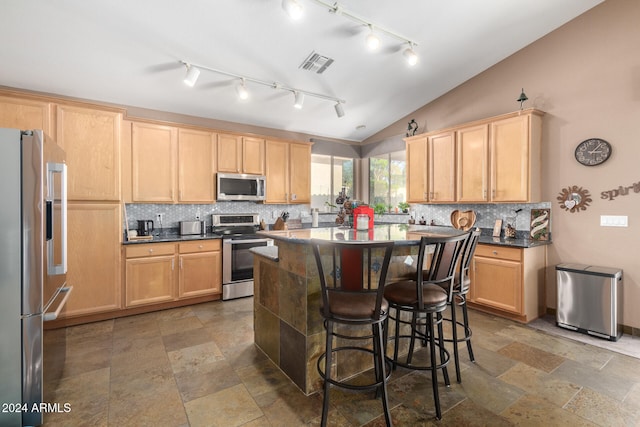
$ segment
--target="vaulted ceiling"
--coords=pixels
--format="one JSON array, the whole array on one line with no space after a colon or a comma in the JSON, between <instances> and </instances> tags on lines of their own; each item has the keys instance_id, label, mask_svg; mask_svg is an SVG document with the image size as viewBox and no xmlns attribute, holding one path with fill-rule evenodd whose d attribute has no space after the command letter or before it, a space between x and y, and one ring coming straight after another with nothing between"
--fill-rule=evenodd
<instances>
[{"instance_id":1,"label":"vaulted ceiling","mask_svg":"<svg viewBox=\"0 0 640 427\"><path fill-rule=\"evenodd\" d=\"M94 0L15 0L3 2L0 15L0 85L117 104L216 119L352 141L363 140L481 72L601 2L603 0L342 0L327 7L315 0L297 0L304 12L300 20L293 20L284 12L281 0ZM300 67L312 52L333 60L322 73ZM364 42L371 29L348 16L353 15L371 24L381 43L377 51L368 51ZM183 84L186 68L182 61L201 67L201 73L193 88ZM409 46L402 38L414 42L419 61L414 67L408 66L402 53ZM287 87L328 97L306 95L302 109L293 109L294 95ZM244 76L249 98L241 101L237 95L238 76ZM337 117L334 99L343 100L344 117Z\"/></svg>"}]
</instances>

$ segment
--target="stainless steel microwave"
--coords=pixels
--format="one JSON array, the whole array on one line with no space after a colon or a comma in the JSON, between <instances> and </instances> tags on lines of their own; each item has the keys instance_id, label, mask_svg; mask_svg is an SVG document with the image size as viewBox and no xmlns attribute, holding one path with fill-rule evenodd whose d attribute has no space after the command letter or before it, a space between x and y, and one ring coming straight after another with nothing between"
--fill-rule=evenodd
<instances>
[{"instance_id":1,"label":"stainless steel microwave","mask_svg":"<svg viewBox=\"0 0 640 427\"><path fill-rule=\"evenodd\" d=\"M262 175L244 174L239 174L217 173L217 201L228 201L232 200L239 201L261 201L265 200L265 185L266 177Z\"/></svg>"}]
</instances>

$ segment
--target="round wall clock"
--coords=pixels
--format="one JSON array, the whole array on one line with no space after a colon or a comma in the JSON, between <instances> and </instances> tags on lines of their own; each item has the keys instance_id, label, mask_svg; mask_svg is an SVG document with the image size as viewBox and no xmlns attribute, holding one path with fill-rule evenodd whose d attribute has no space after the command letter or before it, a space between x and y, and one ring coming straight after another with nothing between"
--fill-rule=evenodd
<instances>
[{"instance_id":1,"label":"round wall clock","mask_svg":"<svg viewBox=\"0 0 640 427\"><path fill-rule=\"evenodd\" d=\"M604 163L611 156L612 148L608 142L599 138L591 138L579 143L575 150L575 159L581 164L587 166L595 166Z\"/></svg>"}]
</instances>

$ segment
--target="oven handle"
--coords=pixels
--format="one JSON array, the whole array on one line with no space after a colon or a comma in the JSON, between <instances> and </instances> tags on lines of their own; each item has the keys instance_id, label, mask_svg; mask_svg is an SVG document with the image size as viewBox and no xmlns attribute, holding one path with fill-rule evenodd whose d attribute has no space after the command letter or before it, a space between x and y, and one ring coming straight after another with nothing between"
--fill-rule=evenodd
<instances>
[{"instance_id":1,"label":"oven handle","mask_svg":"<svg viewBox=\"0 0 640 427\"><path fill-rule=\"evenodd\" d=\"M254 239L242 240L224 239L223 242L225 244L231 244L229 245L237 244L258 243L267 243L273 239Z\"/></svg>"}]
</instances>

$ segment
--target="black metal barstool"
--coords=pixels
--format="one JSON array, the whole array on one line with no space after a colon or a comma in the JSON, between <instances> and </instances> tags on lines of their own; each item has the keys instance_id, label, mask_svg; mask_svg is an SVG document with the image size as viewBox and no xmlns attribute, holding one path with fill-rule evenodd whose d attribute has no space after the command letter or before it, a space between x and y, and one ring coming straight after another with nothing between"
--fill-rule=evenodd
<instances>
[{"instance_id":1,"label":"black metal barstool","mask_svg":"<svg viewBox=\"0 0 640 427\"><path fill-rule=\"evenodd\" d=\"M421 237L416 272L414 280L404 280L386 285L384 295L391 308L395 309L395 316L389 315L395 322L394 350L392 360L394 370L397 365L411 369L431 371L433 392L437 420L442 418L438 389L437 371L442 368L445 385L450 385L447 367L450 356L444 345L442 319L442 315L452 297L452 291L457 267L470 233L466 233L455 236L447 237ZM417 340L429 346L430 356L429 365L419 365L412 363ZM401 339L410 339L406 359L401 360L399 354L399 343ZM410 325L410 334L400 334L402 324ZM411 318L410 322L401 318L403 312L408 312ZM428 255L428 270L424 271L425 256ZM436 344L439 349L440 361L436 361ZM388 339L388 330L385 326L385 343ZM437 326L437 343L434 326Z\"/></svg>"},{"instance_id":2,"label":"black metal barstool","mask_svg":"<svg viewBox=\"0 0 640 427\"><path fill-rule=\"evenodd\" d=\"M459 342L466 342L469 357L471 362L475 362L471 341L472 331L469 325L468 314L466 300L470 287L471 281L469 273L470 267L481 232L480 229L476 229L471 232L462 252L459 269L455 277L452 292L452 297L448 305L451 309L451 318L444 318L452 323L452 338L444 338L444 342L453 342L454 358L457 382L461 383L461 378L458 345ZM457 321L456 306L462 307L463 321ZM458 326L463 327L464 335L460 337L458 335Z\"/></svg>"},{"instance_id":3,"label":"black metal barstool","mask_svg":"<svg viewBox=\"0 0 640 427\"><path fill-rule=\"evenodd\" d=\"M383 329L388 315L388 304L383 295L388 268L394 243L390 241L380 242L340 242L312 239L311 242L319 274L322 295L320 311L323 318L326 331L326 345L325 352L318 360L317 369L324 381L324 399L321 425L326 426L328 415L330 385L361 391L376 390L376 395L381 394L385 419L387 426L392 425L387 394L387 380L390 374L385 358ZM334 356L343 351L348 352L353 351L369 353L373 356L373 363L375 374L375 381L369 384L352 384L347 381L332 378L332 365ZM372 348L353 345L334 346L333 337L346 340L358 340L371 339L373 343ZM372 334L363 336L360 332L348 336L349 327L367 326L371 326ZM336 324L347 325L338 332L334 329Z\"/></svg>"}]
</instances>

